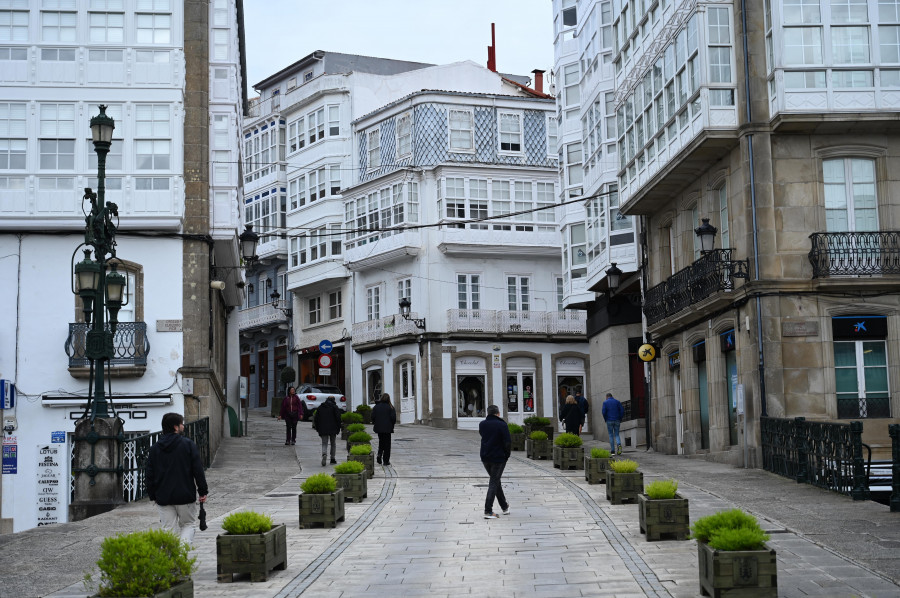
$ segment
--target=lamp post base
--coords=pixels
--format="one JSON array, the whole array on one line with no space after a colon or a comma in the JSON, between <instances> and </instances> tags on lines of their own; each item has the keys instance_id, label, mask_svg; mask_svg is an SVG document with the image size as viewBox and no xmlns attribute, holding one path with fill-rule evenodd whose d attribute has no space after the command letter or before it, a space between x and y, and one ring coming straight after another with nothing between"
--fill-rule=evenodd
<instances>
[{"instance_id":1,"label":"lamp post base","mask_svg":"<svg viewBox=\"0 0 900 598\"><path fill-rule=\"evenodd\" d=\"M68 509L69 521L78 521L94 515L109 511L124 503L123 492L123 449L120 440L123 436L124 422L118 418L95 418L92 424L91 419L83 419L76 422L74 447L73 472L75 477L74 498Z\"/></svg>"}]
</instances>

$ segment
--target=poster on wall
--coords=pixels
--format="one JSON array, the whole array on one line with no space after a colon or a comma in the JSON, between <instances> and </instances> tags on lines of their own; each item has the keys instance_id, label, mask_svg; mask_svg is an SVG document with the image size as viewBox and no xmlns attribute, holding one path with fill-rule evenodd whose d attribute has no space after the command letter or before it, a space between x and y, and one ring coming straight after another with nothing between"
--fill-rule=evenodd
<instances>
[{"instance_id":1,"label":"poster on wall","mask_svg":"<svg viewBox=\"0 0 900 598\"><path fill-rule=\"evenodd\" d=\"M64 445L55 444L38 445L36 471L38 491L37 512L37 526L44 526L59 523L62 509L62 487L63 483L61 466Z\"/></svg>"}]
</instances>

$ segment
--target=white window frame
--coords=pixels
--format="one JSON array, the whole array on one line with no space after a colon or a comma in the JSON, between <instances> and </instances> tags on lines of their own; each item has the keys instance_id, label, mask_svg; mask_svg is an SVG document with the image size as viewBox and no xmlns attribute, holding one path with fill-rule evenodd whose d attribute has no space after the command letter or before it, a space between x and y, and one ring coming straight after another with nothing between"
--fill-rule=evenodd
<instances>
[{"instance_id":1,"label":"white window frame","mask_svg":"<svg viewBox=\"0 0 900 598\"><path fill-rule=\"evenodd\" d=\"M342 319L342 290L338 289L328 293L328 320L331 321Z\"/></svg>"},{"instance_id":2,"label":"white window frame","mask_svg":"<svg viewBox=\"0 0 900 598\"><path fill-rule=\"evenodd\" d=\"M481 283L482 273L457 273L457 307L461 310L481 310Z\"/></svg>"},{"instance_id":3,"label":"white window frame","mask_svg":"<svg viewBox=\"0 0 900 598\"><path fill-rule=\"evenodd\" d=\"M836 229L829 222L828 213L841 207L846 215L846 231L854 232L861 231L875 231L879 230L878 164L876 159L863 156L834 156L822 160L825 210L826 216L826 230L832 232L844 232L840 227ZM874 197L874 207L861 207L857 205L857 197L853 190L864 183L853 179L853 161L863 161L870 164L873 177L872 185ZM826 178L825 167L828 162L842 162L843 169L843 180L830 182ZM857 210L874 210L874 221L873 226L865 226L857 221ZM842 206L833 203L829 198L829 186L836 190L839 186L843 187ZM864 182L869 185L869 180Z\"/></svg>"},{"instance_id":4,"label":"white window frame","mask_svg":"<svg viewBox=\"0 0 900 598\"><path fill-rule=\"evenodd\" d=\"M380 310L381 306L381 287L380 284L366 287L366 320L369 321L380 320L381 316Z\"/></svg>"},{"instance_id":5,"label":"white window frame","mask_svg":"<svg viewBox=\"0 0 900 598\"><path fill-rule=\"evenodd\" d=\"M448 150L455 153L475 153L474 126L474 110L463 108L450 108L448 111ZM454 144L454 130L458 133L460 137L464 136L467 140L466 146ZM454 124L454 115L466 115L467 123L458 121ZM453 124L462 125L455 128Z\"/></svg>"},{"instance_id":6,"label":"white window frame","mask_svg":"<svg viewBox=\"0 0 900 598\"><path fill-rule=\"evenodd\" d=\"M530 311L533 304L533 294L532 275L528 274L507 274L507 306L509 311L524 312Z\"/></svg>"},{"instance_id":7,"label":"white window frame","mask_svg":"<svg viewBox=\"0 0 900 598\"><path fill-rule=\"evenodd\" d=\"M367 167L367 171L371 171L376 170L382 166L381 141L381 134L380 127L375 127L365 132L367 144L366 149L367 158L366 163ZM377 141L377 145L373 143Z\"/></svg>"},{"instance_id":8,"label":"white window frame","mask_svg":"<svg viewBox=\"0 0 900 598\"><path fill-rule=\"evenodd\" d=\"M412 155L412 114L408 112L397 117L396 126L396 141L397 153L398 159Z\"/></svg>"},{"instance_id":9,"label":"white window frame","mask_svg":"<svg viewBox=\"0 0 900 598\"><path fill-rule=\"evenodd\" d=\"M498 152L502 155L523 155L525 150L524 147L524 136L523 113L516 111L498 110ZM507 123L512 122L516 122L518 126L518 131L504 131L504 118ZM510 146L504 150L504 134L507 137L506 144ZM518 149L514 148L518 144ZM515 141L516 137L518 141Z\"/></svg>"},{"instance_id":10,"label":"white window frame","mask_svg":"<svg viewBox=\"0 0 900 598\"><path fill-rule=\"evenodd\" d=\"M308 297L306 302L307 306L307 322L309 326L314 326L323 323L322 316L321 296Z\"/></svg>"}]
</instances>

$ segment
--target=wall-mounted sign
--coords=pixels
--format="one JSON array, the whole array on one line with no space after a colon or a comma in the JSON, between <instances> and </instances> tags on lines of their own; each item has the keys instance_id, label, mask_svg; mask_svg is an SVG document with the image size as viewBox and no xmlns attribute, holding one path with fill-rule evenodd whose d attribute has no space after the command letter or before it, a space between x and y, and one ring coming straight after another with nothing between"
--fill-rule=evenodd
<instances>
[{"instance_id":1,"label":"wall-mounted sign","mask_svg":"<svg viewBox=\"0 0 900 598\"><path fill-rule=\"evenodd\" d=\"M331 375L331 369L329 368L320 368L319 371L319 376L321 376L326 377Z\"/></svg>"},{"instance_id":2,"label":"wall-mounted sign","mask_svg":"<svg viewBox=\"0 0 900 598\"><path fill-rule=\"evenodd\" d=\"M38 456L36 465L37 485L37 525L42 526L59 523L63 506L62 488L63 482L61 463L62 464L63 447L59 445L38 445Z\"/></svg>"},{"instance_id":3,"label":"wall-mounted sign","mask_svg":"<svg viewBox=\"0 0 900 598\"><path fill-rule=\"evenodd\" d=\"M668 355L668 365L670 371L675 371L680 369L680 352L676 351Z\"/></svg>"},{"instance_id":4,"label":"wall-mounted sign","mask_svg":"<svg viewBox=\"0 0 900 598\"><path fill-rule=\"evenodd\" d=\"M51 434L51 443L64 443L66 439L66 431L52 431Z\"/></svg>"},{"instance_id":5,"label":"wall-mounted sign","mask_svg":"<svg viewBox=\"0 0 900 598\"><path fill-rule=\"evenodd\" d=\"M318 363L321 368L330 368L333 362L333 358L327 354L321 354L318 359Z\"/></svg>"},{"instance_id":6,"label":"wall-mounted sign","mask_svg":"<svg viewBox=\"0 0 900 598\"><path fill-rule=\"evenodd\" d=\"M156 320L156 326L157 332L183 332L183 320L178 320Z\"/></svg>"},{"instance_id":7,"label":"wall-mounted sign","mask_svg":"<svg viewBox=\"0 0 900 598\"><path fill-rule=\"evenodd\" d=\"M729 352L735 350L735 333L734 329L733 329L720 334L720 348L722 352Z\"/></svg>"},{"instance_id":8,"label":"wall-mounted sign","mask_svg":"<svg viewBox=\"0 0 900 598\"><path fill-rule=\"evenodd\" d=\"M17 444L2 444L2 474L17 474Z\"/></svg>"},{"instance_id":9,"label":"wall-mounted sign","mask_svg":"<svg viewBox=\"0 0 900 598\"><path fill-rule=\"evenodd\" d=\"M642 361L647 362L653 361L656 357L656 349L653 345L649 344L643 344L638 350L638 356Z\"/></svg>"},{"instance_id":10,"label":"wall-mounted sign","mask_svg":"<svg viewBox=\"0 0 900 598\"><path fill-rule=\"evenodd\" d=\"M819 336L819 324L817 320L787 320L782 322L782 336L787 337Z\"/></svg>"},{"instance_id":11,"label":"wall-mounted sign","mask_svg":"<svg viewBox=\"0 0 900 598\"><path fill-rule=\"evenodd\" d=\"M832 329L834 340L880 339L885 339L887 336L887 318L883 316L859 315L861 316L846 316L834 317L832 320Z\"/></svg>"}]
</instances>

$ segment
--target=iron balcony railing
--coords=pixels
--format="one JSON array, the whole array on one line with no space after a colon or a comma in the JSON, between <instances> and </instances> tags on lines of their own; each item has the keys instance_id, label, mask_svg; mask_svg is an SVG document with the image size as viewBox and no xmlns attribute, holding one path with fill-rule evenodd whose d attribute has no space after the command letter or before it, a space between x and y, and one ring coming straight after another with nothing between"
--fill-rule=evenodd
<instances>
[{"instance_id":1,"label":"iron balcony railing","mask_svg":"<svg viewBox=\"0 0 900 598\"><path fill-rule=\"evenodd\" d=\"M883 231L879 232L818 232L810 235L811 249L808 256L813 268L813 278L823 278L835 276L864 276L900 274L900 231Z\"/></svg>"},{"instance_id":2,"label":"iron balcony railing","mask_svg":"<svg viewBox=\"0 0 900 598\"><path fill-rule=\"evenodd\" d=\"M760 417L763 466L765 470L793 479L800 483L808 483L830 490L851 496L854 500L865 500L869 498L869 485L863 453L862 433L863 423L855 420L847 424L840 423L807 421L802 417L791 419Z\"/></svg>"},{"instance_id":3,"label":"iron balcony railing","mask_svg":"<svg viewBox=\"0 0 900 598\"><path fill-rule=\"evenodd\" d=\"M652 325L685 309L691 305L722 291L732 291L735 287L735 279L748 278L749 260L731 260L733 249L716 249L702 256L689 266L674 274L665 281L647 290L644 302L644 310L648 325Z\"/></svg>"},{"instance_id":4,"label":"iron balcony railing","mask_svg":"<svg viewBox=\"0 0 900 598\"><path fill-rule=\"evenodd\" d=\"M147 331L146 322L119 322L113 337L113 356L109 363L113 366L146 366L150 347ZM85 356L87 335L92 325L86 323L69 323L69 336L65 343L65 351L69 358L69 367L86 367L90 366L90 360ZM108 323L105 328L109 330Z\"/></svg>"},{"instance_id":5,"label":"iron balcony railing","mask_svg":"<svg viewBox=\"0 0 900 598\"><path fill-rule=\"evenodd\" d=\"M146 496L146 464L150 449L159 439L162 435L161 431L150 433L126 439L123 444L124 460L123 497L126 502L138 500ZM205 417L198 420L185 424L184 435L194 441L200 450L201 460L205 470L210 466L209 417Z\"/></svg>"}]
</instances>

